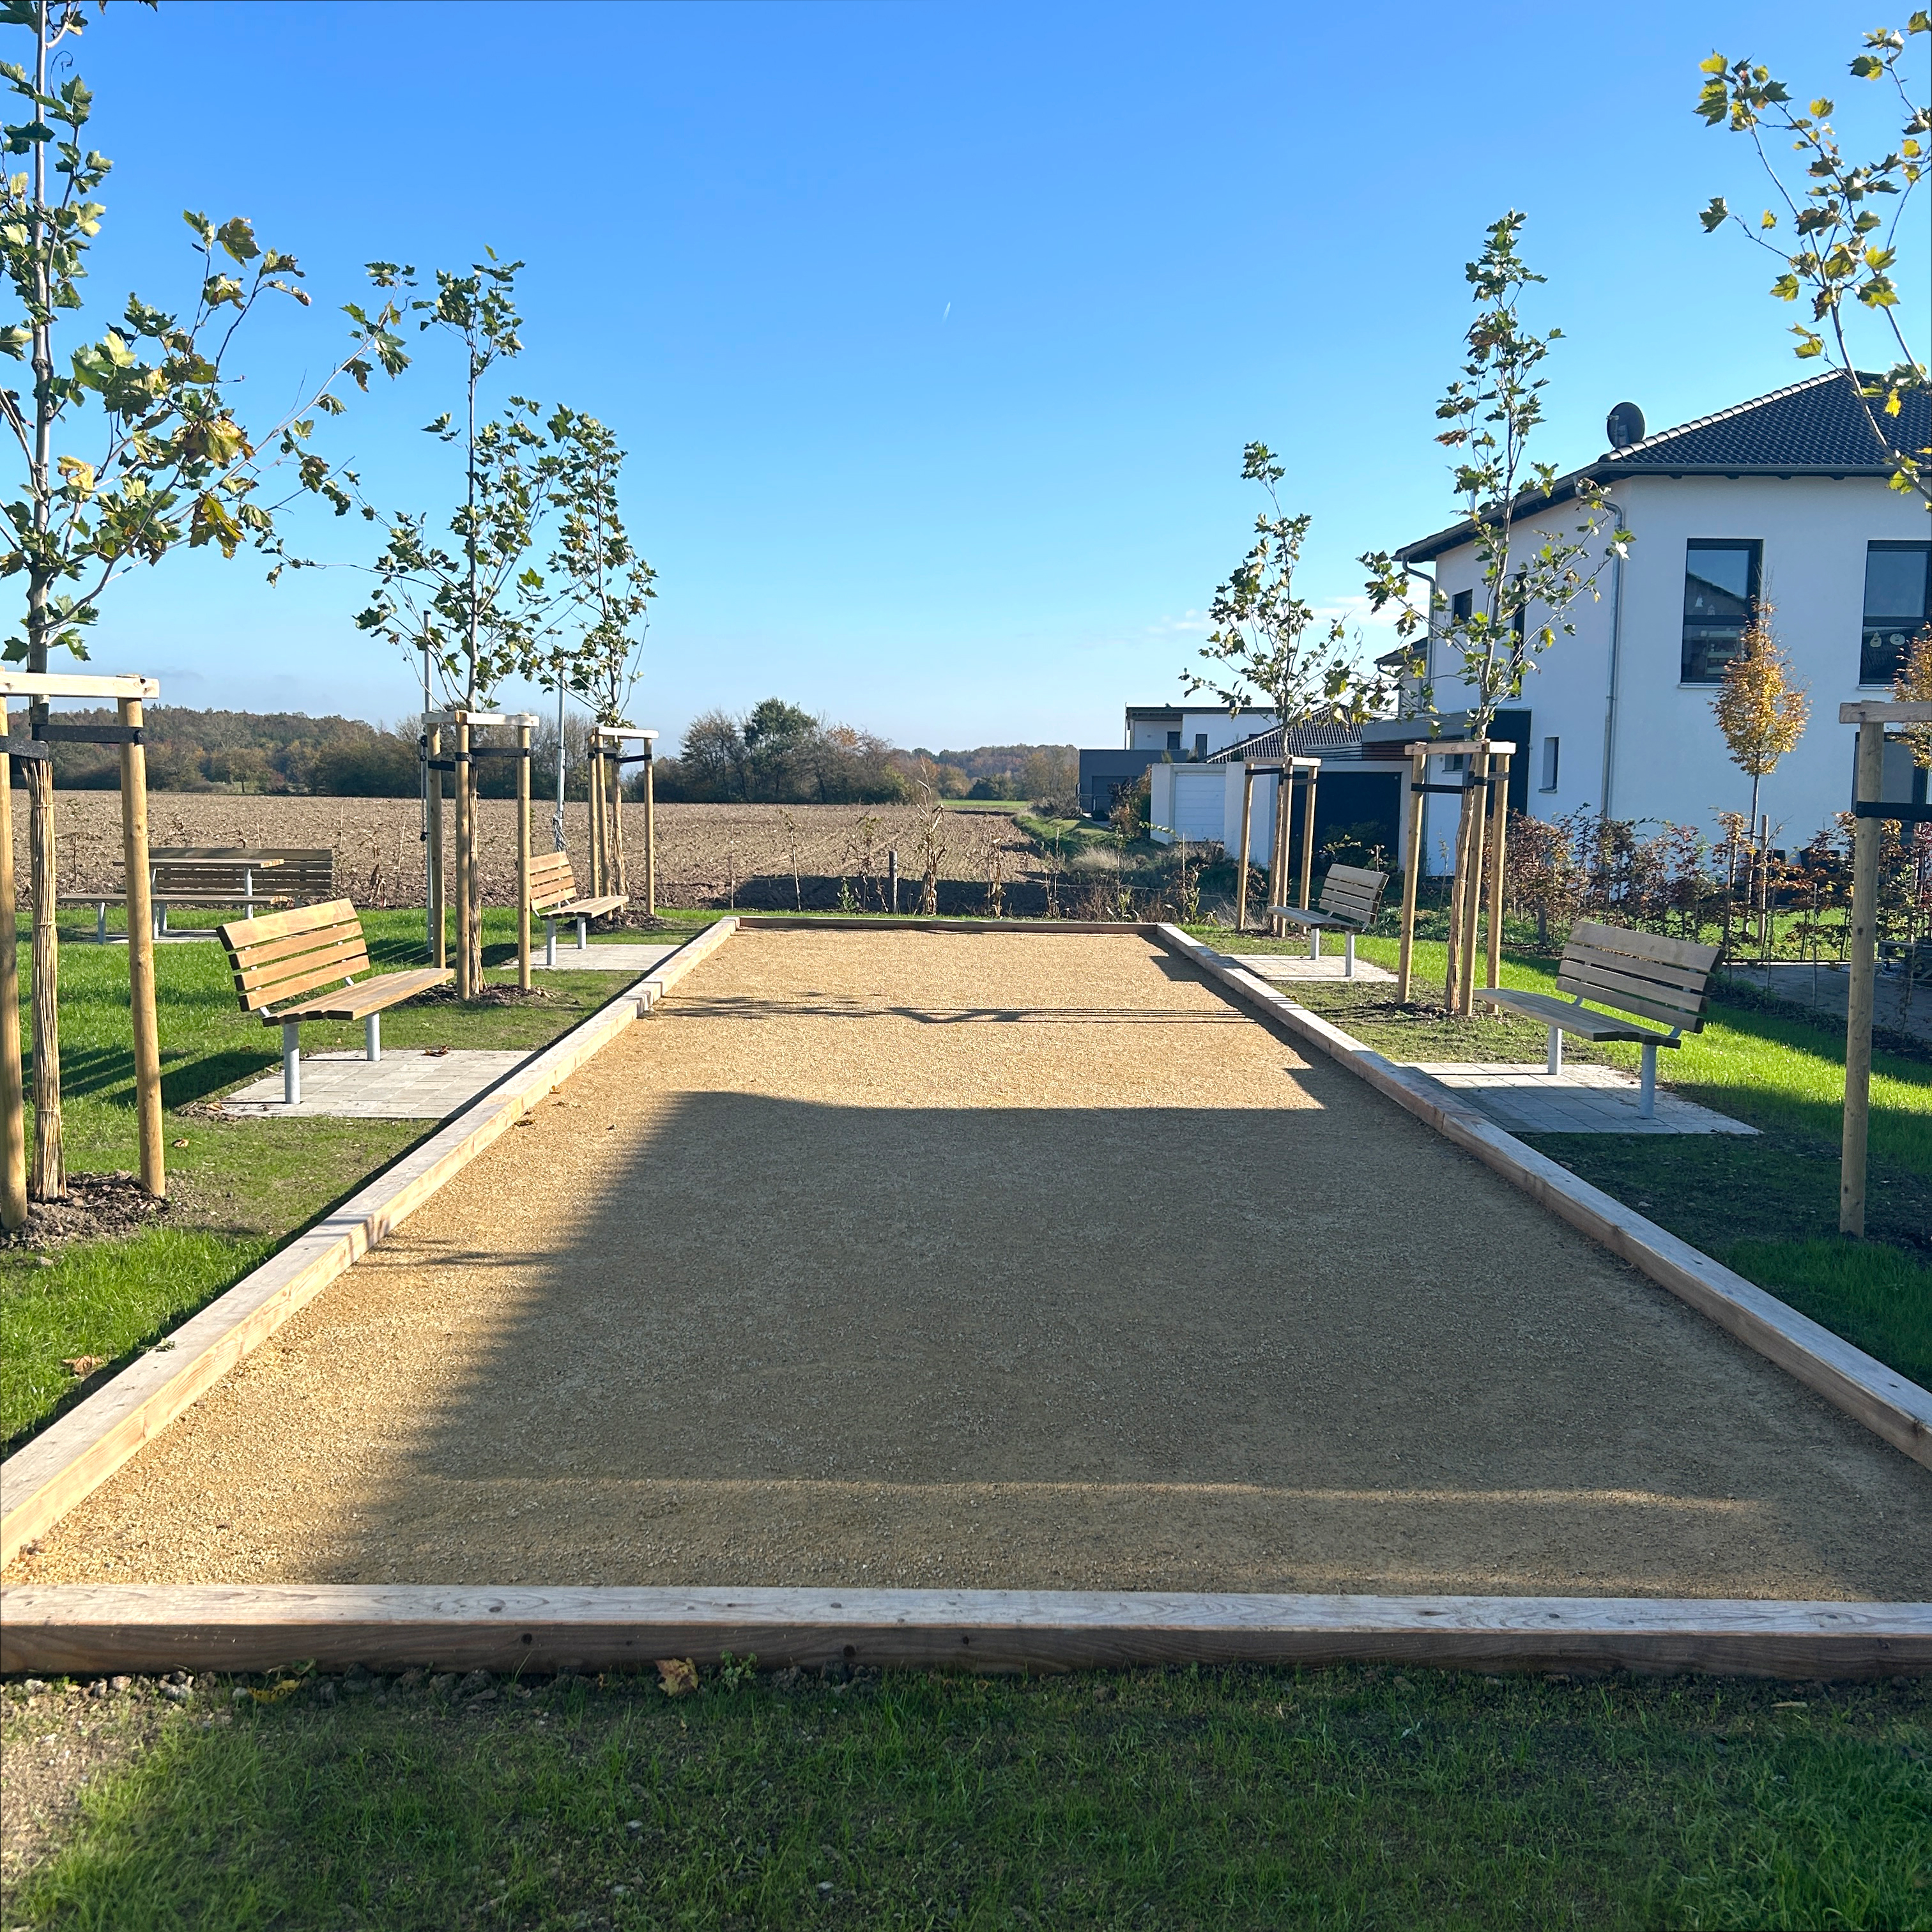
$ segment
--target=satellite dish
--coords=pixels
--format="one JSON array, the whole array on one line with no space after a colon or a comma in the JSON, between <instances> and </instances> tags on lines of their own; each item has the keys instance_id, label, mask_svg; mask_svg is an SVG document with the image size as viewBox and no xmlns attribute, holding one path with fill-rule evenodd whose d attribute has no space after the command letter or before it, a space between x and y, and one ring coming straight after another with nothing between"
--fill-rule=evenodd
<instances>
[{"instance_id":1,"label":"satellite dish","mask_svg":"<svg viewBox=\"0 0 1932 1932\"><path fill-rule=\"evenodd\" d=\"M1645 420L1641 410L1634 402L1623 401L1616 405L1610 412L1605 425L1609 441L1612 449L1622 450L1642 440L1646 433Z\"/></svg>"}]
</instances>

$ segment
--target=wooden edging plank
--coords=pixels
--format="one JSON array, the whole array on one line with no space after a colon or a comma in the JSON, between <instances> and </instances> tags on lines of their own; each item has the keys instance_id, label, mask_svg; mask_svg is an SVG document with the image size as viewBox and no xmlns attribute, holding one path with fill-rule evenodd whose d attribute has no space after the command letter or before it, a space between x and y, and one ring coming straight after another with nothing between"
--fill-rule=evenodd
<instances>
[{"instance_id":1,"label":"wooden edging plank","mask_svg":"<svg viewBox=\"0 0 1932 1932\"><path fill-rule=\"evenodd\" d=\"M59 1520L244 1358L632 1022L731 934L736 922L727 919L708 927L549 1047L541 1051L359 1190L0 1465L0 1566Z\"/></svg>"},{"instance_id":2,"label":"wooden edging plank","mask_svg":"<svg viewBox=\"0 0 1932 1932\"><path fill-rule=\"evenodd\" d=\"M1559 1216L1626 1261L1906 1455L1932 1467L1932 1394L1510 1135L1428 1076L1390 1060L1250 973L1225 964L1220 956L1172 925L1154 928L1160 942L1309 1043L1319 1048Z\"/></svg>"},{"instance_id":3,"label":"wooden edging plank","mask_svg":"<svg viewBox=\"0 0 1932 1932\"><path fill-rule=\"evenodd\" d=\"M1631 1670L1819 1678L1921 1674L1932 1670L1932 1606L1914 1604L1743 1600L1298 1595L814 1588L491 1588L450 1586L24 1586L0 1592L0 1672L84 1676L118 1670L261 1672L305 1660L320 1666L552 1671L643 1668L665 1656L714 1664L726 1651L770 1667L841 1661L876 1666L1014 1671L1175 1664L1400 1662L1444 1668Z\"/></svg>"},{"instance_id":4,"label":"wooden edging plank","mask_svg":"<svg viewBox=\"0 0 1932 1932\"><path fill-rule=\"evenodd\" d=\"M1019 933L1041 936L1099 934L1150 938L1159 930L1151 922L1094 921L890 914L856 916L773 914L736 915L737 925L752 929L798 929L843 932L912 931L952 934Z\"/></svg>"}]
</instances>

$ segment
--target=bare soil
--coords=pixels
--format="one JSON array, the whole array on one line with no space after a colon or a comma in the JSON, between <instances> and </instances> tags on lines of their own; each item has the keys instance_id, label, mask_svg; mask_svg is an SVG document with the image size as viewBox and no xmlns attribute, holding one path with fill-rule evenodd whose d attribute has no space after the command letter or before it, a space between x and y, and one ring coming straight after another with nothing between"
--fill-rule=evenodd
<instances>
[{"instance_id":1,"label":"bare soil","mask_svg":"<svg viewBox=\"0 0 1932 1932\"><path fill-rule=\"evenodd\" d=\"M845 902L858 910L883 910L888 850L898 850L902 910L916 910L922 872L917 814L906 806L790 806L671 804L657 807L658 901L667 907L831 909ZM424 853L417 800L154 793L149 800L152 844L332 848L340 891L360 906L376 908L424 904ZM1010 912L1045 910L1044 861L1036 845L1005 812L946 813L939 827L942 911L951 916L986 910L995 880ZM110 888L119 878L121 836L118 794L81 790L58 794L56 817L61 891ZM514 903L514 802L480 801L482 891L488 904ZM566 836L579 880L589 879L586 808L580 802L566 807ZM641 813L627 805L625 836L634 868L641 867ZM551 807L533 808L533 829L539 849L548 848ZM16 813L16 865L24 880L27 862L26 814Z\"/></svg>"},{"instance_id":2,"label":"bare soil","mask_svg":"<svg viewBox=\"0 0 1932 1932\"><path fill-rule=\"evenodd\" d=\"M8 1572L17 1582L691 1582L1924 1598L1932 1594L1932 1478L1328 1062L1316 1063L1138 937L743 932L177 1423Z\"/></svg>"},{"instance_id":3,"label":"bare soil","mask_svg":"<svg viewBox=\"0 0 1932 1932\"><path fill-rule=\"evenodd\" d=\"M26 1225L11 1232L0 1231L0 1249L45 1250L71 1242L128 1237L136 1233L167 1213L170 1203L147 1196L134 1174L118 1173L68 1174L66 1198L58 1202L30 1202Z\"/></svg>"}]
</instances>

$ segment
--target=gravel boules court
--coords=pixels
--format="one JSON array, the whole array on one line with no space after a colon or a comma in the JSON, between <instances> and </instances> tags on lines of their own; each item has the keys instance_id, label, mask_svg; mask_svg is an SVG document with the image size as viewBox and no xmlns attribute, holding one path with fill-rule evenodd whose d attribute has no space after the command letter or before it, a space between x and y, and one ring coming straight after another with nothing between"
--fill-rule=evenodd
<instances>
[{"instance_id":1,"label":"gravel boules court","mask_svg":"<svg viewBox=\"0 0 1932 1932\"><path fill-rule=\"evenodd\" d=\"M1920 1599L1932 1597L1932 1478L1334 1065L1304 1054L1142 936L741 931L640 1023L470 1167L9 1569L9 1582L784 1584Z\"/></svg>"}]
</instances>

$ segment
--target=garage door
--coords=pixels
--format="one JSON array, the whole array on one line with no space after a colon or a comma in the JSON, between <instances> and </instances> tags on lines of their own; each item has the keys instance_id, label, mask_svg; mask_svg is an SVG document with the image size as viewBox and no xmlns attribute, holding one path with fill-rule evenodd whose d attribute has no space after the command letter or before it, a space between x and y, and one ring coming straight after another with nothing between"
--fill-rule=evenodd
<instances>
[{"instance_id":1,"label":"garage door","mask_svg":"<svg viewBox=\"0 0 1932 1932\"><path fill-rule=\"evenodd\" d=\"M1190 842L1220 842L1223 837L1227 768L1220 765L1192 770L1178 767L1174 773L1174 831Z\"/></svg>"}]
</instances>

